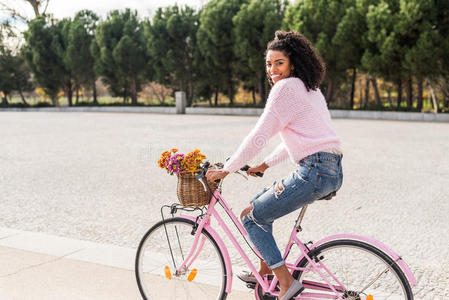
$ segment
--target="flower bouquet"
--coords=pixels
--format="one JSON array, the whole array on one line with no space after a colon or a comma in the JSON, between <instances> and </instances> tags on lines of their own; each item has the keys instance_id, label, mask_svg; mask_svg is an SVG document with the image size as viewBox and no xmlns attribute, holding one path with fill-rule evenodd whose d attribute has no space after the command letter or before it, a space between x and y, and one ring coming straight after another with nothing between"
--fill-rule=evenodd
<instances>
[{"instance_id":1,"label":"flower bouquet","mask_svg":"<svg viewBox=\"0 0 449 300\"><path fill-rule=\"evenodd\" d=\"M173 148L162 153L160 158L158 162L159 167L166 170L170 175L189 172L194 173L200 170L200 165L206 157L205 155L200 152L200 148L190 152L186 155L177 152L180 150Z\"/></svg>"},{"instance_id":2,"label":"flower bouquet","mask_svg":"<svg viewBox=\"0 0 449 300\"><path fill-rule=\"evenodd\" d=\"M200 165L206 157L198 148L190 152L186 155L178 152L179 150L175 148L162 152L158 165L159 167L166 170L169 175L177 175L178 179L177 188L177 195L180 202L183 206L201 206L206 205L210 202L211 196L211 192L217 188L217 184L209 182L204 178L203 181L209 185L209 189L205 192L203 186L199 180L194 177L201 171Z\"/></svg>"}]
</instances>

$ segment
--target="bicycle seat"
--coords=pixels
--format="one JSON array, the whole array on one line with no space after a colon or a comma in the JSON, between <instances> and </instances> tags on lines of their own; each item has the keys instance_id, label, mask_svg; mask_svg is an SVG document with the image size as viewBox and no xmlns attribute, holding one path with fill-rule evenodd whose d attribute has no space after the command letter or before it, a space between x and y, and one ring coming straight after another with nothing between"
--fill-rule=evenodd
<instances>
[{"instance_id":1,"label":"bicycle seat","mask_svg":"<svg viewBox=\"0 0 449 300\"><path fill-rule=\"evenodd\" d=\"M336 197L336 192L334 192L336 191L332 192L329 194L323 197L318 199L319 200L331 200L335 195Z\"/></svg>"}]
</instances>

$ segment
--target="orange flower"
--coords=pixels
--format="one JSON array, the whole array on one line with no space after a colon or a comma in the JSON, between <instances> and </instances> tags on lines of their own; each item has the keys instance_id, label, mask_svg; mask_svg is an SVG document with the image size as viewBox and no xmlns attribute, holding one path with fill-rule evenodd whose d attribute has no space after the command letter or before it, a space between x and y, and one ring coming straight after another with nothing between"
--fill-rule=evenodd
<instances>
[{"instance_id":1,"label":"orange flower","mask_svg":"<svg viewBox=\"0 0 449 300\"><path fill-rule=\"evenodd\" d=\"M206 156L200 153L200 149L195 149L195 150L188 153L183 160L182 165L184 170L185 170L189 172L195 172L198 168L199 166L206 157Z\"/></svg>"},{"instance_id":2,"label":"orange flower","mask_svg":"<svg viewBox=\"0 0 449 300\"><path fill-rule=\"evenodd\" d=\"M160 159L158 161L158 166L163 169L166 169L166 164L167 160L171 157L171 155L170 151L164 151L161 155Z\"/></svg>"},{"instance_id":3,"label":"orange flower","mask_svg":"<svg viewBox=\"0 0 449 300\"><path fill-rule=\"evenodd\" d=\"M205 155L200 152L200 149L195 149L184 156L184 158L180 161L180 165L181 171L193 172L197 171L200 165L206 157ZM160 158L158 161L158 166L163 169L168 170L167 164L173 155L180 150L176 148L172 148L172 149L162 152Z\"/></svg>"}]
</instances>

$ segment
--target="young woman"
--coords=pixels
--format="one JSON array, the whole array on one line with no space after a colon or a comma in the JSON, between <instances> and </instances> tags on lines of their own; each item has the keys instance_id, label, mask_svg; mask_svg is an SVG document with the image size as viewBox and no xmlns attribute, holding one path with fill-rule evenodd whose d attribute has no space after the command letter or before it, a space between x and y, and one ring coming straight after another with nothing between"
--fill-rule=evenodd
<instances>
[{"instance_id":1,"label":"young woman","mask_svg":"<svg viewBox=\"0 0 449 300\"><path fill-rule=\"evenodd\" d=\"M279 300L286 300L298 295L304 289L300 282L294 279L288 270L272 235L272 227L273 221L339 189L342 184L342 173L340 140L333 127L325 99L319 88L325 73L325 66L320 57L309 41L301 34L293 32L276 31L274 40L268 43L266 53L266 72L272 88L263 113L252 130L244 140L238 149L226 163L222 170L209 170L206 177L211 181L224 178L228 174L236 171L259 153L271 137L279 133L283 142L260 164L249 169L247 173L255 177L255 172L262 172L289 157L297 165L297 169L257 195L250 202L250 206L242 211L241 218L253 244L259 251L263 258L259 272L263 276L273 271L279 280L280 286ZM249 274L238 277L245 281L255 281L254 275Z\"/></svg>"}]
</instances>

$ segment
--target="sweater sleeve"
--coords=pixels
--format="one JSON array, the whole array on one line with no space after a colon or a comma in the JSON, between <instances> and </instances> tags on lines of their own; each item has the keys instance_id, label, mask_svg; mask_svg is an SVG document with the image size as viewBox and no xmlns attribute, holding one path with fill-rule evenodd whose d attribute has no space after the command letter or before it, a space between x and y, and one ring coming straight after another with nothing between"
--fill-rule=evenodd
<instances>
[{"instance_id":1,"label":"sweater sleeve","mask_svg":"<svg viewBox=\"0 0 449 300\"><path fill-rule=\"evenodd\" d=\"M265 164L271 167L283 161L288 158L289 155L285 144L282 142L273 152L264 159Z\"/></svg>"},{"instance_id":2,"label":"sweater sleeve","mask_svg":"<svg viewBox=\"0 0 449 300\"><path fill-rule=\"evenodd\" d=\"M269 108L264 111L255 126L243 141L237 150L225 164L223 169L228 172L232 173L238 170L259 153L266 145L269 140L283 128L283 125L275 111L272 107L266 107Z\"/></svg>"}]
</instances>

